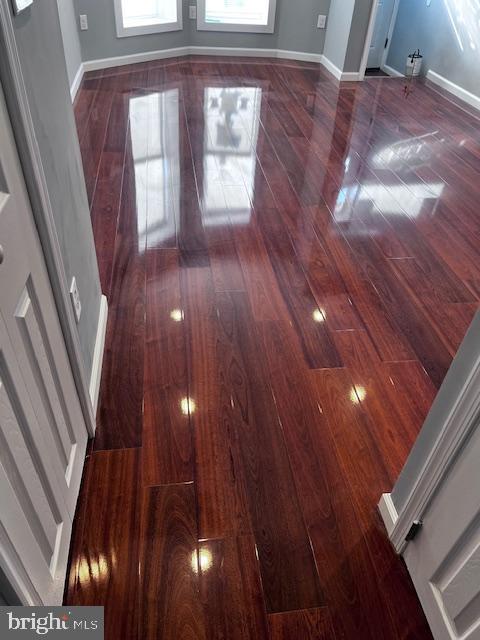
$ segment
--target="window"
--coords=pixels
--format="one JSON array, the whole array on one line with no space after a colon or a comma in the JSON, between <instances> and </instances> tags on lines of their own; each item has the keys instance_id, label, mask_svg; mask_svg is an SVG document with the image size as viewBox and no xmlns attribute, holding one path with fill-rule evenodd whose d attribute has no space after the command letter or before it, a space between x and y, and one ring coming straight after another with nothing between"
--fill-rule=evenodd
<instances>
[{"instance_id":1,"label":"window","mask_svg":"<svg viewBox=\"0 0 480 640\"><path fill-rule=\"evenodd\" d=\"M169 31L182 30L182 0L114 0L117 32L117 36L121 37Z\"/></svg>"},{"instance_id":2,"label":"window","mask_svg":"<svg viewBox=\"0 0 480 640\"><path fill-rule=\"evenodd\" d=\"M197 26L199 30L228 31L270 33L274 32L276 0L198 0L198 15Z\"/></svg>"}]
</instances>

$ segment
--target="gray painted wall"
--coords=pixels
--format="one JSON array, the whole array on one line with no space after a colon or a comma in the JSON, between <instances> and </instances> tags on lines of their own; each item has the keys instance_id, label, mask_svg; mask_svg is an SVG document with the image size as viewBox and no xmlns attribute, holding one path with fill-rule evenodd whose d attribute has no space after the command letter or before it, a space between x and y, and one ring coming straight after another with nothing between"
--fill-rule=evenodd
<instances>
[{"instance_id":1,"label":"gray painted wall","mask_svg":"<svg viewBox=\"0 0 480 640\"><path fill-rule=\"evenodd\" d=\"M324 55L339 69L346 72L358 72L360 68L372 6L372 0L331 0L324 51Z\"/></svg>"},{"instance_id":2,"label":"gray painted wall","mask_svg":"<svg viewBox=\"0 0 480 640\"><path fill-rule=\"evenodd\" d=\"M82 314L78 328L86 372L90 375L97 328L101 296L98 270L78 140L75 125L64 56L57 4L57 0L36 0L31 7L14 19L14 28L35 129L39 145L67 277L69 281L76 276L82 303Z\"/></svg>"},{"instance_id":3,"label":"gray painted wall","mask_svg":"<svg viewBox=\"0 0 480 640\"><path fill-rule=\"evenodd\" d=\"M402 510L413 488L415 482L438 436L438 429L452 409L461 392L470 374L475 363L480 356L480 310L476 315L455 357L412 450L392 492L392 499L398 512Z\"/></svg>"},{"instance_id":4,"label":"gray painted wall","mask_svg":"<svg viewBox=\"0 0 480 640\"><path fill-rule=\"evenodd\" d=\"M356 0L352 23L353 27L350 34L345 60L344 69L345 72L358 72L360 69L370 17L373 3L373 0Z\"/></svg>"},{"instance_id":5,"label":"gray painted wall","mask_svg":"<svg viewBox=\"0 0 480 640\"><path fill-rule=\"evenodd\" d=\"M82 57L78 32L74 5L72 0L57 0L60 23L68 77L70 86L72 85L76 75L82 62Z\"/></svg>"},{"instance_id":6,"label":"gray painted wall","mask_svg":"<svg viewBox=\"0 0 480 640\"><path fill-rule=\"evenodd\" d=\"M452 15L463 49L461 47L443 0L432 0L431 6L427 8L425 0L401 0L388 57L387 64L404 74L406 57L413 50L419 48L424 56L424 72L430 69L477 96L480 96L479 66L480 58L480 42L478 36L478 26L480 18L480 6L476 3L463 2L462 7L465 14L465 23L460 23L456 18L455 3L450 3ZM472 38L467 32L472 29Z\"/></svg>"},{"instance_id":7,"label":"gray painted wall","mask_svg":"<svg viewBox=\"0 0 480 640\"><path fill-rule=\"evenodd\" d=\"M324 49L323 53L338 69L343 70L352 24L355 0L332 0L330 5Z\"/></svg>"},{"instance_id":8,"label":"gray painted wall","mask_svg":"<svg viewBox=\"0 0 480 640\"><path fill-rule=\"evenodd\" d=\"M119 38L116 35L113 0L74 0L77 17L81 13L88 14L89 30L79 33L83 60L92 60L171 48L189 46L272 48L277 48L314 53L322 53L326 31L317 29L316 25L318 14L327 14L330 0L277 0L275 34L247 34L197 31L196 22L188 19L188 5L195 4L195 0L184 0L184 26L183 31Z\"/></svg>"}]
</instances>

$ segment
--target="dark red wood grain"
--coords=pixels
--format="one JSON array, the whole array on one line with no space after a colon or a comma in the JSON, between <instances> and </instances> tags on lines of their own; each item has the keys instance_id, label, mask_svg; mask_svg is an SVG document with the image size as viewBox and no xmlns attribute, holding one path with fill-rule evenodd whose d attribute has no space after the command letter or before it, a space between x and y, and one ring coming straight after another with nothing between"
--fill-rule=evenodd
<instances>
[{"instance_id":1,"label":"dark red wood grain","mask_svg":"<svg viewBox=\"0 0 480 640\"><path fill-rule=\"evenodd\" d=\"M363 639L431 638L430 633L404 565L392 551L376 508L382 492L391 490L478 305L480 290L478 201L480 160L478 119L420 82L405 99L402 80L380 78L340 85L319 65L285 60L199 56L142 63L87 73L74 104L103 291L109 299L109 319L96 436L87 462L74 530L65 603L106 606L106 640L145 638L217 640Z\"/></svg>"}]
</instances>

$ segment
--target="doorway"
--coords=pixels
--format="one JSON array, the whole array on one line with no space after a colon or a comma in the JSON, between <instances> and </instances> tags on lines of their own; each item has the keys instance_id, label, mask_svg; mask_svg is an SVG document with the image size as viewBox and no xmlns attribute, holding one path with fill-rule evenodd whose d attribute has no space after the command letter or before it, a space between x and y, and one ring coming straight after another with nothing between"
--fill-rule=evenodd
<instances>
[{"instance_id":1,"label":"doorway","mask_svg":"<svg viewBox=\"0 0 480 640\"><path fill-rule=\"evenodd\" d=\"M386 65L387 58L395 23L399 8L400 0L374 0L371 13L370 22L366 36L365 45L362 61L363 75L367 77L387 77L393 75L390 70Z\"/></svg>"}]
</instances>

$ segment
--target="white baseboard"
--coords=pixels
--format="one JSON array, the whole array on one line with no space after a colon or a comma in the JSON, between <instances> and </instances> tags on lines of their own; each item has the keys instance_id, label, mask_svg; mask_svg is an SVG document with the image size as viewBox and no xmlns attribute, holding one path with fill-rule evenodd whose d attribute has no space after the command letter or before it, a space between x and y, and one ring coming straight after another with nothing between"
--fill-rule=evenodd
<instances>
[{"instance_id":1,"label":"white baseboard","mask_svg":"<svg viewBox=\"0 0 480 640\"><path fill-rule=\"evenodd\" d=\"M154 51L100 59L84 61L83 66L85 72L90 71L132 64L143 62L147 62L159 59L164 59L173 57L189 55L190 51L190 47L180 47Z\"/></svg>"},{"instance_id":2,"label":"white baseboard","mask_svg":"<svg viewBox=\"0 0 480 640\"><path fill-rule=\"evenodd\" d=\"M354 82L362 80L360 72L344 72L339 69L332 61L322 54L320 62L337 80L342 81Z\"/></svg>"},{"instance_id":3,"label":"white baseboard","mask_svg":"<svg viewBox=\"0 0 480 640\"><path fill-rule=\"evenodd\" d=\"M83 78L84 72L84 67L83 63L81 63L78 69L74 79L70 88L70 91L72 102L74 101Z\"/></svg>"},{"instance_id":4,"label":"white baseboard","mask_svg":"<svg viewBox=\"0 0 480 640\"><path fill-rule=\"evenodd\" d=\"M392 67L387 65L382 65L381 69L390 76L395 77L406 77L401 73Z\"/></svg>"},{"instance_id":5,"label":"white baseboard","mask_svg":"<svg viewBox=\"0 0 480 640\"><path fill-rule=\"evenodd\" d=\"M391 497L391 493L383 493L378 505L378 509L385 525L387 532L389 536L393 530L398 519L398 514L394 504Z\"/></svg>"},{"instance_id":6,"label":"white baseboard","mask_svg":"<svg viewBox=\"0 0 480 640\"><path fill-rule=\"evenodd\" d=\"M229 47L219 47L197 46L186 46L187 51L185 55L226 56L239 57L237 56L246 57L259 57L263 58L268 57L275 58L277 53L276 49L253 48Z\"/></svg>"},{"instance_id":7,"label":"white baseboard","mask_svg":"<svg viewBox=\"0 0 480 640\"><path fill-rule=\"evenodd\" d=\"M288 59L309 62L323 64L323 54L302 52L287 50L282 50L278 49L280 50L276 50L276 57L282 59Z\"/></svg>"},{"instance_id":8,"label":"white baseboard","mask_svg":"<svg viewBox=\"0 0 480 640\"><path fill-rule=\"evenodd\" d=\"M84 61L82 73L106 68L122 66L124 65L190 55L196 55L258 57L263 58L267 57L311 62L321 64L339 80L350 81L359 79L359 73L343 73L332 63L321 54L286 50L257 48L204 47L199 45L146 52L122 56Z\"/></svg>"},{"instance_id":9,"label":"white baseboard","mask_svg":"<svg viewBox=\"0 0 480 640\"><path fill-rule=\"evenodd\" d=\"M360 72L342 72L340 80L343 82L358 82L362 80L363 79L361 76Z\"/></svg>"},{"instance_id":10,"label":"white baseboard","mask_svg":"<svg viewBox=\"0 0 480 640\"><path fill-rule=\"evenodd\" d=\"M99 393L102 369L105 341L108 313L108 304L106 296L102 295L100 303L99 317L98 319L97 332L94 350L92 368L90 380L89 390L91 402L94 410L94 414L96 415Z\"/></svg>"},{"instance_id":11,"label":"white baseboard","mask_svg":"<svg viewBox=\"0 0 480 640\"><path fill-rule=\"evenodd\" d=\"M331 61L325 56L323 54L322 57L321 63L336 79L341 80L342 75L342 71Z\"/></svg>"},{"instance_id":12,"label":"white baseboard","mask_svg":"<svg viewBox=\"0 0 480 640\"><path fill-rule=\"evenodd\" d=\"M480 97L473 94L433 71L429 70L427 73L427 79L439 86L476 109L480 109Z\"/></svg>"}]
</instances>

